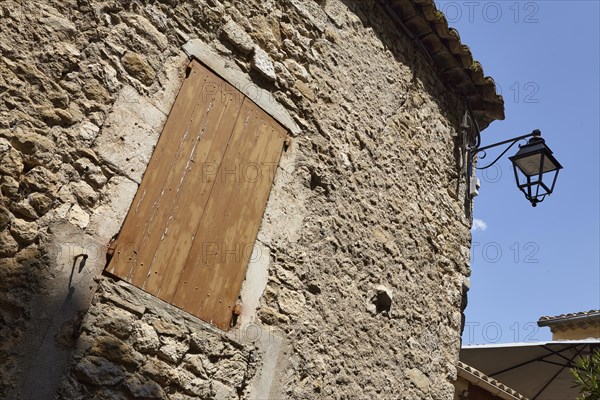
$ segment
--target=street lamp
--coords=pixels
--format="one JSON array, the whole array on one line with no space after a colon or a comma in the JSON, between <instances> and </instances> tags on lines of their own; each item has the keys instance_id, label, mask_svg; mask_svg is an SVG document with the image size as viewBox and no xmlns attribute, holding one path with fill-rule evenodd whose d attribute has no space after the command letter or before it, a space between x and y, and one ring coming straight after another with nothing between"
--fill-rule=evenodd
<instances>
[{"instance_id":1,"label":"street lamp","mask_svg":"<svg viewBox=\"0 0 600 400\"><path fill-rule=\"evenodd\" d=\"M494 161L487 165L476 169L487 169L493 165L514 145L519 141L530 138L526 144L520 145L517 153L509 159L513 165L517 186L534 207L545 199L545 197L553 192L559 170L563 168L553 155L553 153L542 138L540 130L535 130L530 133L486 146L480 146L481 137L479 129L468 107L463 120L464 138L470 142L467 146L467 178L471 178L475 158L484 159L488 149L506 144L510 144ZM468 130L471 126L468 121L472 121L476 134L474 138L468 135ZM476 190L470 187L469 191L471 195L476 194Z\"/></svg>"},{"instance_id":2,"label":"street lamp","mask_svg":"<svg viewBox=\"0 0 600 400\"><path fill-rule=\"evenodd\" d=\"M562 167L542 138L540 130L536 130L531 134L535 135L526 144L521 146L518 152L514 156L509 158L513 165L517 185L534 207L553 191L559 171ZM545 182L543 178L547 178Z\"/></svg>"}]
</instances>

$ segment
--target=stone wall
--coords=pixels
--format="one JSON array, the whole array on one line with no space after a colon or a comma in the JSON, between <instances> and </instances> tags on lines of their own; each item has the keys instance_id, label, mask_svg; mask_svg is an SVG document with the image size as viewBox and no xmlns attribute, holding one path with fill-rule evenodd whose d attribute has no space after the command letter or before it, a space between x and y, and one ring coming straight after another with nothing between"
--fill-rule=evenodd
<instances>
[{"instance_id":1,"label":"stone wall","mask_svg":"<svg viewBox=\"0 0 600 400\"><path fill-rule=\"evenodd\" d=\"M459 184L460 157L456 148L463 102L439 79L434 67L396 26L378 1L338 0L223 1L217 0L62 0L26 1L6 0L0 6L0 188L0 398L50 398L67 365L60 389L63 398L182 397L250 397L266 392L273 398L359 398L452 399L460 339L462 298L469 271L470 221L464 210L464 188ZM252 323L282 339L279 351L243 340L234 331L225 337L139 292L100 278L106 246L121 224L182 79L186 58L181 46L196 38L278 100L299 127L278 171L257 243L266 278L257 309L244 307L240 331ZM215 344L218 355L198 345L197 333ZM151 346L139 345L140 333L153 337ZM252 347L256 350L256 367L252 366Z\"/></svg>"},{"instance_id":2,"label":"stone wall","mask_svg":"<svg viewBox=\"0 0 600 400\"><path fill-rule=\"evenodd\" d=\"M257 360L254 349L229 338L215 329L143 292L123 283L116 284L110 279L103 279L90 308L82 322L76 350L73 354L71 374L66 376L59 389L58 397L66 399L100 399L159 398L184 399L192 397L230 399L237 399L245 393L248 383L253 377Z\"/></svg>"}]
</instances>

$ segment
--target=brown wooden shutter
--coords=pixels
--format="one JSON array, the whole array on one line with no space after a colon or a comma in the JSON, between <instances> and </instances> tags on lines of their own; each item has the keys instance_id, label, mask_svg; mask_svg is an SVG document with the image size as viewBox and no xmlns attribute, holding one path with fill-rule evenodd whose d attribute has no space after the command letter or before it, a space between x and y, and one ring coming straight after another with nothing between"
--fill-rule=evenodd
<instances>
[{"instance_id":1,"label":"brown wooden shutter","mask_svg":"<svg viewBox=\"0 0 600 400\"><path fill-rule=\"evenodd\" d=\"M176 306L226 331L229 326L233 309L241 288L286 136L285 129L240 92L194 60L178 95L116 242L115 253L108 266L107 271Z\"/></svg>"}]
</instances>

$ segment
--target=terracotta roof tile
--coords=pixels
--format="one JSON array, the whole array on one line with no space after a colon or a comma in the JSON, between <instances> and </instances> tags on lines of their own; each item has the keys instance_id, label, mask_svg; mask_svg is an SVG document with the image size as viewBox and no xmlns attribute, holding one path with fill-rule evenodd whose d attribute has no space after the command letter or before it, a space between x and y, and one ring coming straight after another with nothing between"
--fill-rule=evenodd
<instances>
[{"instance_id":1,"label":"terracotta roof tile","mask_svg":"<svg viewBox=\"0 0 600 400\"><path fill-rule=\"evenodd\" d=\"M572 325L576 326L597 324L600 323L600 310L591 310L589 311L563 314L556 316L543 316L539 318L538 323L537 321L538 326L547 326L559 324Z\"/></svg>"}]
</instances>

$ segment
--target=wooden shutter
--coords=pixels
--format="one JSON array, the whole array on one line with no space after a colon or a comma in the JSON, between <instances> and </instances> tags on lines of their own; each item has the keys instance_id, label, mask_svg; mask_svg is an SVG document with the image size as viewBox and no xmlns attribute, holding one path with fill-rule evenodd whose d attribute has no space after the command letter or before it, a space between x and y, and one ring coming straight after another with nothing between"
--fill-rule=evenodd
<instances>
[{"instance_id":1,"label":"wooden shutter","mask_svg":"<svg viewBox=\"0 0 600 400\"><path fill-rule=\"evenodd\" d=\"M114 255L108 266L107 271L168 302L224 330L228 330L234 306L241 288L286 136L285 129L240 92L197 62L192 60L187 75L178 95L116 242Z\"/></svg>"}]
</instances>

